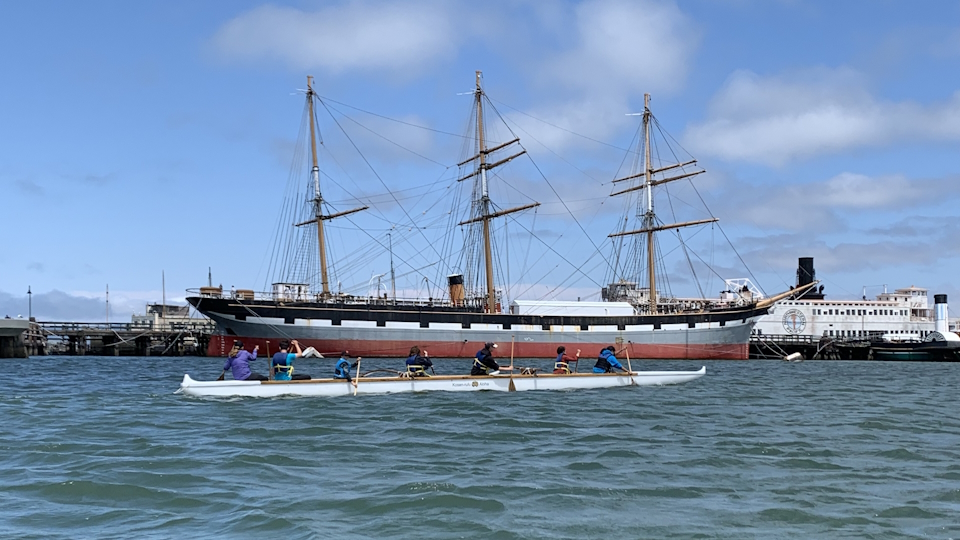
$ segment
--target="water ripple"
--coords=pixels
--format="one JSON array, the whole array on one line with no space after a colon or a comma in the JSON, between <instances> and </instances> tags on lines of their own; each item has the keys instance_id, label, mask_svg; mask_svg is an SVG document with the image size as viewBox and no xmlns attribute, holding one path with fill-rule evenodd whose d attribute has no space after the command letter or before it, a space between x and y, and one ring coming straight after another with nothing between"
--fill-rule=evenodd
<instances>
[{"instance_id":1,"label":"water ripple","mask_svg":"<svg viewBox=\"0 0 960 540\"><path fill-rule=\"evenodd\" d=\"M35 358L42 379L12 379L0 403L0 537L37 538L111 537L350 538L761 538L784 537L877 538L960 538L960 420L954 412L960 365L844 362L707 362L708 377L680 386L573 392L442 394L403 394L357 398L195 399L172 394L185 371L200 379L219 375L218 361L195 358L130 360L126 377L101 378L99 370L74 368L117 363L117 358ZM642 369L697 369L701 363L648 361ZM469 362L439 360L440 372L464 372ZM325 364L309 363L303 370L316 376ZM388 361L370 360L370 368L392 366Z\"/></svg>"}]
</instances>

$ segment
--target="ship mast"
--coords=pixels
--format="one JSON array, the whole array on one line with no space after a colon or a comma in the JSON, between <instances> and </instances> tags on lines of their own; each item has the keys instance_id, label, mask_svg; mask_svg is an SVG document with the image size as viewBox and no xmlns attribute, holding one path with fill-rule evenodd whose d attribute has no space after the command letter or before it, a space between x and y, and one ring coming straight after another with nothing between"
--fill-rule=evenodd
<instances>
[{"instance_id":1,"label":"ship mast","mask_svg":"<svg viewBox=\"0 0 960 540\"><path fill-rule=\"evenodd\" d=\"M317 228L317 234L322 287L322 298L330 297L328 271L326 257L326 246L324 228L324 221L368 209L368 205L359 208L324 216L322 206L323 200L320 188L316 136L316 131L314 111L314 100L316 95L312 87L313 76L307 75L308 82L306 95L308 104L310 129L310 140L312 160L311 178L314 190L314 198L310 201L313 205L313 218L295 225L299 226L316 223Z\"/></svg>"},{"instance_id":2,"label":"ship mast","mask_svg":"<svg viewBox=\"0 0 960 540\"><path fill-rule=\"evenodd\" d=\"M515 154L491 164L487 162L487 156L496 151L518 142L518 138L488 149L486 145L483 121L483 102L484 94L481 84L481 71L477 69L475 94L477 113L477 130L478 154L460 163L460 167L472 161L478 161L478 167L474 172L458 179L460 181L479 176L480 187L479 216L459 223L461 226L479 221L482 223L484 250L486 286L486 311L491 314L497 311L493 269L493 262L490 229L490 221L495 218L539 206L539 202L496 212L491 212L492 204L489 195L487 176L487 171L504 164L526 153L525 149Z\"/></svg>"},{"instance_id":3,"label":"ship mast","mask_svg":"<svg viewBox=\"0 0 960 540\"><path fill-rule=\"evenodd\" d=\"M644 97L643 125L645 142L644 157L644 167L647 202L647 211L644 216L643 225L647 230L647 248L649 276L649 296L650 312L655 313L657 309L657 295L656 290L654 244L653 231L654 219L653 196L651 183L652 177L650 138L650 111L649 106L650 94L645 92Z\"/></svg>"},{"instance_id":4,"label":"ship mast","mask_svg":"<svg viewBox=\"0 0 960 540\"><path fill-rule=\"evenodd\" d=\"M612 193L611 196L621 195L642 189L646 189L646 210L643 215L640 229L609 234L610 238L645 233L646 239L647 262L649 282L649 311L652 315L658 311L658 301L656 285L654 232L714 222L719 221L715 218L657 226L654 208L653 187L670 182L702 174L706 170L700 170L671 177L654 180L654 175L670 170L696 164L696 160L674 164L654 169L651 158L651 135L652 113L650 109L650 93L644 93L644 112L642 113L644 146L644 172L613 180L614 183L639 179L643 176L643 182L636 186Z\"/></svg>"},{"instance_id":5,"label":"ship mast","mask_svg":"<svg viewBox=\"0 0 960 540\"><path fill-rule=\"evenodd\" d=\"M316 142L314 115L314 92L312 88L312 76L307 76L308 82L307 97L309 105L310 138L312 161L311 177L314 188L314 215L317 226L318 245L322 284L322 293L324 297L329 296L329 286L328 273L326 261L325 238L322 214L322 198L319 183L319 171Z\"/></svg>"},{"instance_id":6,"label":"ship mast","mask_svg":"<svg viewBox=\"0 0 960 540\"><path fill-rule=\"evenodd\" d=\"M486 150L484 136L481 79L481 71L477 70L476 75L476 89L475 93L477 110L477 134L479 150L479 160L481 191L481 198L480 203L481 207L484 245L485 265L487 296L487 311L492 313L495 309L496 303L493 275L492 251L490 239L490 223L489 212L490 202L487 182L486 167Z\"/></svg>"}]
</instances>

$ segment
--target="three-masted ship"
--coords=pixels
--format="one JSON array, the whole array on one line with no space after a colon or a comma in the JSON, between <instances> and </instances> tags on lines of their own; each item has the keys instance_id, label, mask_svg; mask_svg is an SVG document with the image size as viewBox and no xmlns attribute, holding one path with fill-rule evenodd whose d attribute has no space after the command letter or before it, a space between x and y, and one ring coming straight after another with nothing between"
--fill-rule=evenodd
<instances>
[{"instance_id":1,"label":"three-masted ship","mask_svg":"<svg viewBox=\"0 0 960 540\"><path fill-rule=\"evenodd\" d=\"M767 298L753 297L746 287L724 300L685 300L659 294L655 236L657 232L712 223L716 218L665 224L659 221L654 210L653 191L657 186L701 174L702 170L686 171L695 161L655 167L651 159L649 95L645 95L641 144L643 170L616 180L614 196L640 196L636 214L638 227L628 228L629 219L610 236L614 244L609 285L603 289L602 302L563 302L513 301L506 311L495 283L491 227L496 219L538 207L538 202L505 209L498 209L491 200L488 173L526 153L516 138L489 146L484 123L485 94L479 70L476 79L473 141L475 153L459 163L462 172L457 182L473 182L470 214L456 225L467 228L466 237L480 245L466 280L483 285L467 289L463 273L450 273L444 297L425 300L407 300L379 296L355 296L332 291L328 271L328 241L325 229L327 221L365 210L366 206L340 212L325 213L318 162L314 103L318 98L308 77L307 99L311 155L311 215L288 226L315 228L321 290L313 291L307 282L276 281L268 293L209 286L189 291L188 301L199 311L216 322L218 330L208 348L208 355L223 356L237 339L265 350L282 339L295 339L322 352L347 351L365 357L402 357L416 344L436 357L471 357L487 342L502 343L500 352L528 358L554 358L559 344L570 350L581 349L586 357L594 356L604 347L615 343L633 358L682 359L747 359L749 337L755 323L777 300L803 291L793 290Z\"/></svg>"}]
</instances>

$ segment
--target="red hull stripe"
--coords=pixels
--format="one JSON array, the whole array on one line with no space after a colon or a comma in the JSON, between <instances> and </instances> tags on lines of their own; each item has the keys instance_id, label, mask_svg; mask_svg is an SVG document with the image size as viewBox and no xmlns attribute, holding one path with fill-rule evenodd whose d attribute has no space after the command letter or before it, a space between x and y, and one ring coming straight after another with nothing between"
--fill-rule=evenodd
<instances>
[{"instance_id":1,"label":"red hull stripe","mask_svg":"<svg viewBox=\"0 0 960 540\"><path fill-rule=\"evenodd\" d=\"M343 351L349 351L351 356L405 358L415 344L435 358L472 358L483 346L483 342L444 342L428 343L407 341L373 340L354 341L344 340L308 340L298 340L302 348L312 346L326 357L336 357ZM639 344L633 343L628 345L630 359L704 359L747 360L749 351L749 344ZM567 354L574 354L579 347L583 359L596 358L605 344L549 343L518 343L513 344L513 356L519 358L557 358L556 348L561 345L567 346ZM208 348L208 356L226 356L235 340L240 339L248 351L259 345L261 355L277 352L279 340L254 337L213 335ZM511 357L511 343L498 343L497 358L507 358ZM617 345L618 351L624 347Z\"/></svg>"}]
</instances>

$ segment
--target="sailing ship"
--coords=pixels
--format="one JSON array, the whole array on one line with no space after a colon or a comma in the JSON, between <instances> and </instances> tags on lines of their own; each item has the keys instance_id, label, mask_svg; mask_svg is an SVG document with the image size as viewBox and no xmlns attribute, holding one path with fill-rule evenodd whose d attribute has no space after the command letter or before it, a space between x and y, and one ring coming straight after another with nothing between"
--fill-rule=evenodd
<instances>
[{"instance_id":1,"label":"sailing ship","mask_svg":"<svg viewBox=\"0 0 960 540\"><path fill-rule=\"evenodd\" d=\"M470 213L455 225L466 229L465 238L473 244L466 271L448 274L442 298L400 299L379 295L357 296L331 291L325 225L332 220L368 209L367 205L340 212L326 212L320 181L314 103L321 103L309 76L306 94L312 162L310 216L287 225L315 228L320 282L317 291L305 280L279 279L267 293L208 286L188 292L188 302L216 323L218 330L210 341L208 355L223 356L236 339L269 350L269 343L291 338L325 352L345 351L365 357L403 357L414 344L430 350L434 357L470 358L487 342L512 342L513 354L522 358L555 358L558 344L582 349L589 355L615 342L633 358L686 359L747 359L749 337L756 321L777 301L804 291L797 289L758 300L747 285L734 287L723 299L682 299L662 293L658 279L656 233L715 223L717 218L663 224L655 214L653 190L662 185L699 175L703 169L690 171L696 160L656 166L651 158L652 115L649 94L645 94L638 171L613 181L619 187L611 196L641 196L635 214L639 226L629 227L629 218L609 236L614 244L609 281L600 302L513 301L505 312L500 291L495 286L492 228L495 220L537 208L539 201L500 210L490 197L490 172L527 153L516 137L489 145L484 113L491 105L482 86L481 72L477 70L470 138L472 151L460 164L458 184L472 182Z\"/></svg>"}]
</instances>

